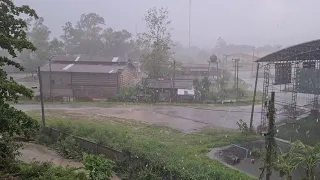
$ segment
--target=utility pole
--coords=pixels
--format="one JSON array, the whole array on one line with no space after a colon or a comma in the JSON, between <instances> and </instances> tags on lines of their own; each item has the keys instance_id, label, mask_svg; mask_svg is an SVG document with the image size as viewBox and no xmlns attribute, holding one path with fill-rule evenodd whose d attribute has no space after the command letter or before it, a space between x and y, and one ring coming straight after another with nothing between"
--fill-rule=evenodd
<instances>
[{"instance_id":1,"label":"utility pole","mask_svg":"<svg viewBox=\"0 0 320 180\"><path fill-rule=\"evenodd\" d=\"M274 106L275 98L275 92L271 92L271 98L268 105L268 115L267 113L268 121L268 131L266 132L262 132L262 136L263 134L265 137L265 143L266 155L264 165L262 169L262 171L260 175L260 179L262 179L265 169L266 171L266 180L270 180L272 173L272 171L273 163L276 157L276 142L275 137L276 133L275 124L275 104Z\"/></svg>"},{"instance_id":2,"label":"utility pole","mask_svg":"<svg viewBox=\"0 0 320 180\"><path fill-rule=\"evenodd\" d=\"M49 93L50 101L52 101L52 76L51 71L52 73L51 64L51 59L49 59L49 82L50 80L49 85Z\"/></svg>"},{"instance_id":3,"label":"utility pole","mask_svg":"<svg viewBox=\"0 0 320 180\"><path fill-rule=\"evenodd\" d=\"M46 125L45 120L44 108L43 95L42 79L40 68L39 66L38 69L38 77L39 81L40 97L41 105L42 121L43 127L47 126Z\"/></svg>"},{"instance_id":4,"label":"utility pole","mask_svg":"<svg viewBox=\"0 0 320 180\"><path fill-rule=\"evenodd\" d=\"M234 63L235 72L234 87L236 90L236 100L238 103L239 97L239 72L238 74L239 70L239 67L242 67L238 65L240 64L239 63L240 59L233 59Z\"/></svg>"},{"instance_id":5,"label":"utility pole","mask_svg":"<svg viewBox=\"0 0 320 180\"><path fill-rule=\"evenodd\" d=\"M236 64L236 59L231 59L235 62L234 63L233 67L235 68L234 71L234 88L236 88L236 76L237 72L236 74L237 66L236 68L237 62Z\"/></svg>"},{"instance_id":6,"label":"utility pole","mask_svg":"<svg viewBox=\"0 0 320 180\"><path fill-rule=\"evenodd\" d=\"M219 71L219 62L220 60L218 58L217 63L217 80L219 80L219 74L220 76Z\"/></svg>"},{"instance_id":7,"label":"utility pole","mask_svg":"<svg viewBox=\"0 0 320 180\"><path fill-rule=\"evenodd\" d=\"M266 139L266 150L267 154L266 159L266 166L267 164L266 171L266 180L270 180L270 179L272 172L272 162L273 158L272 157L274 154L275 149L274 148L275 142L275 138L274 138L276 134L275 131L275 104L274 106L275 98L275 92L271 92L271 99L269 102L268 117L269 121L268 130L268 135Z\"/></svg>"},{"instance_id":8,"label":"utility pole","mask_svg":"<svg viewBox=\"0 0 320 180\"><path fill-rule=\"evenodd\" d=\"M256 72L256 76L255 83L254 92L252 106L251 114L250 123L250 128L254 127L253 126L253 118L255 103L256 94L257 86L258 79L259 69L259 63L257 63Z\"/></svg>"},{"instance_id":9,"label":"utility pole","mask_svg":"<svg viewBox=\"0 0 320 180\"><path fill-rule=\"evenodd\" d=\"M176 66L176 62L174 59L173 64L173 69L174 67L173 74L173 86L172 95L172 99L175 100L175 96L176 98L175 93L175 80Z\"/></svg>"},{"instance_id":10,"label":"utility pole","mask_svg":"<svg viewBox=\"0 0 320 180\"><path fill-rule=\"evenodd\" d=\"M253 50L252 61L252 75L251 75L253 78L254 66L254 60L255 60L254 56L254 52L255 48L253 46Z\"/></svg>"}]
</instances>

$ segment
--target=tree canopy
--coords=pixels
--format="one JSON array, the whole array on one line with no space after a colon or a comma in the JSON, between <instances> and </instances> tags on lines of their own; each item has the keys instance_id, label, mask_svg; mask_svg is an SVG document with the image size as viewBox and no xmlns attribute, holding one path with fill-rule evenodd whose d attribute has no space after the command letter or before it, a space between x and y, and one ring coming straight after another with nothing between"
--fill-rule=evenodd
<instances>
[{"instance_id":1,"label":"tree canopy","mask_svg":"<svg viewBox=\"0 0 320 180\"><path fill-rule=\"evenodd\" d=\"M68 54L83 54L98 55L106 57L110 57L131 55L136 57L135 50L136 52L135 43L132 38L132 34L126 30L115 31L111 28L104 29L105 22L104 18L95 13L91 13L87 14L82 14L79 20L74 27L71 22L67 22L63 27L63 34L61 37L65 45L65 49Z\"/></svg>"},{"instance_id":2,"label":"tree canopy","mask_svg":"<svg viewBox=\"0 0 320 180\"><path fill-rule=\"evenodd\" d=\"M171 31L170 26L171 22L168 16L168 10L164 8L156 9L158 8L151 8L146 14L144 19L147 25L148 31L139 35L138 43L141 51L142 51L141 57L141 61L143 69L148 73L149 77L153 78L164 77L168 76L169 68L172 67L173 58L173 54L170 48L174 45L171 36Z\"/></svg>"},{"instance_id":3,"label":"tree canopy","mask_svg":"<svg viewBox=\"0 0 320 180\"><path fill-rule=\"evenodd\" d=\"M20 96L32 97L32 91L17 83L10 77L7 74L2 68L0 68L0 153L0 169L6 168L10 168L16 154L18 146L16 146L10 138L14 135L30 135L38 126L37 122L29 117L21 111L15 109L8 104L8 101L12 101L17 102ZM37 49L35 47L27 38L27 22L19 17L24 14L34 18L37 18L35 11L26 6L15 6L11 0L0 0L0 20L1 24L0 33L0 48L9 53L11 58L4 56L0 56L0 67L7 65L16 67L22 71L25 69L22 66L11 59L17 57L17 52L21 52L26 49L33 51Z\"/></svg>"}]
</instances>

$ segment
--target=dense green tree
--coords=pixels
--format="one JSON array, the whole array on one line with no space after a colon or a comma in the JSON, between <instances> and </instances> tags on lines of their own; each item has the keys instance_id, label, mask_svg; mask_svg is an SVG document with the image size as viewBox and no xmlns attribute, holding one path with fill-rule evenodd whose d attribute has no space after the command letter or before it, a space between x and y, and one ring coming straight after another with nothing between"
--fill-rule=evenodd
<instances>
[{"instance_id":1,"label":"dense green tree","mask_svg":"<svg viewBox=\"0 0 320 180\"><path fill-rule=\"evenodd\" d=\"M67 53L64 50L64 43L60 40L57 38L55 38L49 42L49 54L50 56L59 55L63 55Z\"/></svg>"},{"instance_id":2,"label":"dense green tree","mask_svg":"<svg viewBox=\"0 0 320 180\"><path fill-rule=\"evenodd\" d=\"M101 55L107 57L123 56L126 55L129 57L133 58L137 58L138 56L138 52L136 47L135 42L132 38L132 34L126 30L116 31L115 32L112 28L108 28L103 31L101 36L102 38L103 45L103 49L100 54Z\"/></svg>"},{"instance_id":3,"label":"dense green tree","mask_svg":"<svg viewBox=\"0 0 320 180\"><path fill-rule=\"evenodd\" d=\"M12 135L25 135L29 136L37 127L37 122L29 117L21 111L15 109L8 104L8 101L13 101L17 102L20 96L32 97L32 91L14 81L13 78L9 77L2 67L6 65L14 66L22 71L23 67L18 63L5 56L0 56L0 129L0 170L11 168L16 154L18 146L12 141ZM0 21L1 25L0 32L0 48L8 52L12 58L17 57L17 53L27 49L34 51L36 49L32 43L27 38L27 22L20 17L25 14L31 17L37 18L35 11L26 6L17 6L10 0L0 0Z\"/></svg>"},{"instance_id":4,"label":"dense green tree","mask_svg":"<svg viewBox=\"0 0 320 180\"><path fill-rule=\"evenodd\" d=\"M65 50L68 54L85 54L98 55L106 57L113 57L118 56L123 57L127 56L129 57L136 58L139 56L139 52L135 42L132 38L132 34L126 30L116 31L111 28L103 29L102 27L105 23L104 18L95 13L90 13L88 14L82 14L79 20L74 27L71 22L67 22L63 27L63 34L61 37L64 42L64 46Z\"/></svg>"},{"instance_id":5,"label":"dense green tree","mask_svg":"<svg viewBox=\"0 0 320 180\"><path fill-rule=\"evenodd\" d=\"M63 27L64 34L61 37L65 44L66 51L70 54L86 54L97 55L102 50L103 46L101 39L101 34L102 30L103 30L101 26L105 24L104 18L95 13L91 13L87 14L82 14L79 20L74 28L71 22L67 22Z\"/></svg>"},{"instance_id":6,"label":"dense green tree","mask_svg":"<svg viewBox=\"0 0 320 180\"><path fill-rule=\"evenodd\" d=\"M147 25L148 31L139 35L138 43L141 51L141 58L142 68L147 72L149 77L151 78L166 77L170 74L168 70L172 67L173 58L173 54L171 51L171 47L173 46L173 42L171 39L170 25L171 23L168 16L168 10L164 8L156 9L158 8L151 8L147 13L144 19Z\"/></svg>"},{"instance_id":7,"label":"dense green tree","mask_svg":"<svg viewBox=\"0 0 320 180\"><path fill-rule=\"evenodd\" d=\"M29 72L34 72L38 66L40 66L44 65L51 56L50 51L49 35L51 33L49 29L44 23L44 18L40 17L40 18L33 21L29 19L28 18L27 22L32 28L27 34L28 40L33 43L33 44L37 49L34 51L27 49L23 51L19 54L18 59L20 59L22 62L23 67Z\"/></svg>"}]
</instances>

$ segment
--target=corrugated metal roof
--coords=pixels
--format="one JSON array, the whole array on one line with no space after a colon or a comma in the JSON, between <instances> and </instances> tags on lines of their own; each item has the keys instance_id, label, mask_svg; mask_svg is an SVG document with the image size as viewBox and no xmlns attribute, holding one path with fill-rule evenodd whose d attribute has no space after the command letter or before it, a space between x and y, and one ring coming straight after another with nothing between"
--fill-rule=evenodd
<instances>
[{"instance_id":1,"label":"corrugated metal roof","mask_svg":"<svg viewBox=\"0 0 320 180\"><path fill-rule=\"evenodd\" d=\"M188 68L203 68L208 69L208 64L210 63L206 64L199 64L187 63L183 63L182 66Z\"/></svg>"},{"instance_id":2,"label":"corrugated metal roof","mask_svg":"<svg viewBox=\"0 0 320 180\"><path fill-rule=\"evenodd\" d=\"M125 62L128 61L124 58L120 57L108 57L108 58L100 56L94 55L96 56L84 55L80 55L80 59L79 57L78 61L81 62L85 61L90 62ZM75 59L79 56L77 55L56 55L58 56L54 56L52 59L53 62L66 61L75 61Z\"/></svg>"},{"instance_id":3,"label":"corrugated metal roof","mask_svg":"<svg viewBox=\"0 0 320 180\"><path fill-rule=\"evenodd\" d=\"M116 66L94 65L78 64L74 64L70 67L66 68L68 66L70 66L70 63L69 65L63 64L51 64L51 71L54 72L78 72L97 73L116 73L120 70L123 70L125 67L125 65L121 66ZM47 64L41 67L41 71L50 71L50 69L49 64Z\"/></svg>"},{"instance_id":4,"label":"corrugated metal roof","mask_svg":"<svg viewBox=\"0 0 320 180\"><path fill-rule=\"evenodd\" d=\"M283 49L276 52L272 53L257 60L256 62L271 62L290 61L310 60L313 60L320 59L320 39L316 40L315 40L303 43L289 47Z\"/></svg>"}]
</instances>

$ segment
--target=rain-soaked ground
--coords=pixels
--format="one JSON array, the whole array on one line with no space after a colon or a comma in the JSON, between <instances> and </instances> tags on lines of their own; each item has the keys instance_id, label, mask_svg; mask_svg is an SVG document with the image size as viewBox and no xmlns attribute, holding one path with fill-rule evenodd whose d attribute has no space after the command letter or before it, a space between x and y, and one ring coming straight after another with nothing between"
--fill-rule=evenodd
<instances>
[{"instance_id":1,"label":"rain-soaked ground","mask_svg":"<svg viewBox=\"0 0 320 180\"><path fill-rule=\"evenodd\" d=\"M45 146L37 144L27 142L23 142L23 147L18 151L22 154L18 158L18 159L27 163L34 162L32 161L45 162L52 162L54 165L66 167L68 166L71 167L83 167L83 164L79 162L76 162L72 160L63 158L56 152L52 150ZM116 177L111 178L111 180L120 180L120 178Z\"/></svg>"}]
</instances>

